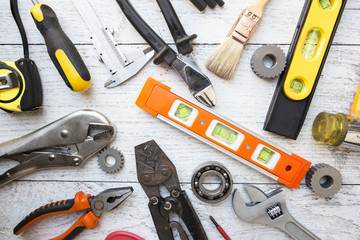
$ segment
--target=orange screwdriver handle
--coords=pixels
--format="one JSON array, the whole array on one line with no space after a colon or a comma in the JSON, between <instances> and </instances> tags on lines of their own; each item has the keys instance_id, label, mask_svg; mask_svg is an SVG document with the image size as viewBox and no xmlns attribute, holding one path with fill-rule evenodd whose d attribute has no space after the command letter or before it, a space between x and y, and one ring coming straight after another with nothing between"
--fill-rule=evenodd
<instances>
[{"instance_id":1,"label":"orange screwdriver handle","mask_svg":"<svg viewBox=\"0 0 360 240\"><path fill-rule=\"evenodd\" d=\"M92 195L86 194L81 191L76 194L75 199L71 199L60 201L54 202L43 206L35 210L28 215L14 228L13 233L17 235L19 234L27 228L32 224L37 221L48 216L54 215L75 212L90 209L89 198Z\"/></svg>"},{"instance_id":2,"label":"orange screwdriver handle","mask_svg":"<svg viewBox=\"0 0 360 240\"><path fill-rule=\"evenodd\" d=\"M50 239L51 240L61 240L65 239L68 240L73 239L79 234L86 228L93 229L97 227L98 225L98 221L101 217L97 217L93 214L94 213L90 211L85 213L84 213L81 218L80 218L64 233L57 237Z\"/></svg>"}]
</instances>

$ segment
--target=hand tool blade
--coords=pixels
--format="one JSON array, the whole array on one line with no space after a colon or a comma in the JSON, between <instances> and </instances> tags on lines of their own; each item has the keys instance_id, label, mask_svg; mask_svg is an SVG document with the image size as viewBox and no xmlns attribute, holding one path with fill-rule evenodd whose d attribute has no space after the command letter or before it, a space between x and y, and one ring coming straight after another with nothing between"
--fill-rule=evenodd
<instances>
[{"instance_id":1,"label":"hand tool blade","mask_svg":"<svg viewBox=\"0 0 360 240\"><path fill-rule=\"evenodd\" d=\"M115 87L119 85L123 82L130 78L140 71L149 60L154 56L155 52L150 46L142 51L140 55L138 55L133 58L129 55L129 59L134 59L130 64L123 68L118 69L108 80L104 85L107 88L111 88Z\"/></svg>"}]
</instances>

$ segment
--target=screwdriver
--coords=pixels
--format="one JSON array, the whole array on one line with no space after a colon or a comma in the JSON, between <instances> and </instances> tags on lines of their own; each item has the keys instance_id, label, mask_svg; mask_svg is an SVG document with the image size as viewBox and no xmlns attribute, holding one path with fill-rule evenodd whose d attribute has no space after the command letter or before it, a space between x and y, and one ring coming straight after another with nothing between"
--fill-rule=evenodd
<instances>
[{"instance_id":1,"label":"screwdriver","mask_svg":"<svg viewBox=\"0 0 360 240\"><path fill-rule=\"evenodd\" d=\"M49 55L55 66L68 87L74 91L79 92L85 91L90 87L91 79L90 74L79 53L72 42L62 29L55 13L52 8L45 4L39 4L37 0L31 0L34 5L31 10L31 14L38 29L44 38Z\"/></svg>"}]
</instances>

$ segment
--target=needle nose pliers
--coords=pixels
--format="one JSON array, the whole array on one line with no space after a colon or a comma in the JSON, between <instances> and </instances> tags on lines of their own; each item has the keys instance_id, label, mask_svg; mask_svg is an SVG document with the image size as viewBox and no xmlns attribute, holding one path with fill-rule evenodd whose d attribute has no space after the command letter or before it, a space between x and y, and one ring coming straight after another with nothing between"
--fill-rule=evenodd
<instances>
[{"instance_id":1,"label":"needle nose pliers","mask_svg":"<svg viewBox=\"0 0 360 240\"><path fill-rule=\"evenodd\" d=\"M117 207L134 192L132 187L125 187L123 188L115 188L106 190L95 196L92 196L81 191L76 194L74 199L70 199L51 203L43 206L35 210L25 217L13 230L14 234L18 235L35 222L48 216L76 212L86 210L86 212L64 233L50 240L61 240L65 239L69 240L75 237L86 228L93 229L98 226L98 221L103 213L113 210Z\"/></svg>"}]
</instances>

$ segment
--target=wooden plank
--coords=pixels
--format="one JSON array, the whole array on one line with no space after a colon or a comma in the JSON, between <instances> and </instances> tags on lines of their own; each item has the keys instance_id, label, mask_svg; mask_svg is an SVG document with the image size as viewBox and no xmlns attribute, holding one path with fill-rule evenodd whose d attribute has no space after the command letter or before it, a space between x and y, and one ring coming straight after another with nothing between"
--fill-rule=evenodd
<instances>
[{"instance_id":1,"label":"wooden plank","mask_svg":"<svg viewBox=\"0 0 360 240\"><path fill-rule=\"evenodd\" d=\"M13 228L29 213L42 205L59 200L73 198L78 191L83 191L92 194L96 194L108 188L134 186L134 193L116 209L103 215L97 228L93 230L86 229L75 239L103 239L112 232L121 230L136 233L146 239L157 239L157 237L151 216L147 206L148 200L140 185L136 183L127 183L121 182L107 183L99 182L95 183L65 182L58 183L50 182L36 182L20 182L12 186L5 186L0 193L1 206L18 206L18 208L10 207L4 207L0 213L0 235L1 239L48 239L63 232L79 218L82 214L69 214L49 217L36 223L17 237L12 232ZM289 211L295 219L313 232L322 239L359 239L360 235L358 230L360 226L358 221L360 196L356 193L360 192L360 186L344 186L339 194L333 200L325 200L314 196L307 188L303 186L296 190L283 189ZM201 221L209 239L221 239L221 237L209 219L209 215L213 215L232 239L289 239L289 236L277 229L268 226L257 224L251 224L244 222L238 218L232 208L231 196L219 204L206 204L197 199L192 193L189 184L182 184L182 188L186 191ZM263 191L268 192L278 187L277 185L263 185L258 185ZM237 184L233 187L242 190L243 184Z\"/></svg>"},{"instance_id":2,"label":"wooden plank","mask_svg":"<svg viewBox=\"0 0 360 240\"><path fill-rule=\"evenodd\" d=\"M188 1L180 0L174 0L172 2L189 35L195 33L199 35L195 42L197 44L218 44L223 41L231 27L243 8L250 4L252 0L241 1L233 0L226 1L223 9L218 7L213 10L208 9L204 14L199 13ZM272 0L265 10L264 16L262 21L249 43L252 44L266 44L270 43L285 44L290 43L303 6L304 0L283 1L279 0ZM111 25L115 31L115 37L119 42L126 43L144 43L140 36L130 24L115 1L97 1L91 0L90 2L104 25ZM58 16L61 25L70 38L75 43L90 44L90 32L80 16L71 0L56 1L44 0L43 2L47 4L53 8ZM360 21L360 16L359 12L360 0L353 0L348 2L340 24L334 40L334 44L360 44L360 32L357 25L352 23ZM154 0L146 1L133 1L132 3L144 19L157 31L162 35L167 42L173 42L169 31L163 18L159 8ZM0 44L20 44L21 40L15 23L12 18L7 0L0 3L0 11L2 22L6 22L1 29L3 35L0 39ZM33 21L29 12L32 6L31 0L19 3L19 6L29 40L30 44L43 44L44 42Z\"/></svg>"},{"instance_id":3,"label":"wooden plank","mask_svg":"<svg viewBox=\"0 0 360 240\"><path fill-rule=\"evenodd\" d=\"M313 141L311 134L312 121L320 111L349 113L352 102L359 82L360 42L359 20L360 0L348 1L347 5L301 134L296 142L262 130L263 124L277 80L263 80L252 73L250 65L251 54L261 45L271 43L278 44L286 53L304 1L288 1L272 0L266 9L263 21L243 53L235 78L229 81L220 79L204 68L206 60L222 41L241 8L249 4L252 0L237 1L227 0L224 8L207 9L202 15L188 1L172 0L188 33L198 33L194 54L200 66L213 82L218 104L214 110L276 143L315 163L325 162L335 167L342 173L344 184L340 192L332 199L327 200L317 197L303 184L296 190L286 188L233 159L142 111L134 103L147 77L151 76L170 86L182 95L193 98L179 76L168 66L149 63L136 77L113 89L105 89L103 85L108 75L105 66L97 60L97 54L89 40L89 31L74 6L71 0L55 1L43 0L56 10L65 31L76 44L93 78L92 88L85 93L74 93L67 88L49 58L43 41L30 16L31 1L19 2L21 14L29 37L31 57L37 63L43 83L44 105L39 111L28 113L0 113L1 130L0 143L21 136L76 110L88 108L102 112L117 126L118 134L112 145L122 150L126 159L125 168L115 174L107 174L99 168L95 157L90 158L82 167L52 169L35 172L0 188L0 239L47 239L64 231L81 215L77 214L51 218L36 225L16 238L12 233L13 227L27 214L44 203L73 197L80 190L95 194L107 188L132 185L135 189L133 195L116 210L103 216L97 230L86 230L76 239L104 239L111 231L122 230L134 232L147 239L158 239L147 206L147 198L137 181L134 146L154 138L177 167L179 179L192 202L210 239L222 238L207 217L211 213L234 240L239 236L243 239L288 239L287 235L274 228L241 222L233 212L230 197L223 202L215 205L203 203L194 196L189 185L194 168L205 161L220 161L232 172L236 188L242 188L244 184L253 183L267 191L282 186L290 211L298 221L315 232L321 239L359 239L359 194L360 190L359 161L360 153L339 149ZM115 1L90 1L104 24L111 23L115 29L115 37L122 43L121 47L127 53L144 48L144 42L124 17ZM0 6L1 31L0 42L1 60L17 59L22 56L21 40L6 1L1 1ZM155 0L131 1L143 16L168 42L172 40ZM0 161L0 173L13 166L16 162Z\"/></svg>"}]
</instances>

